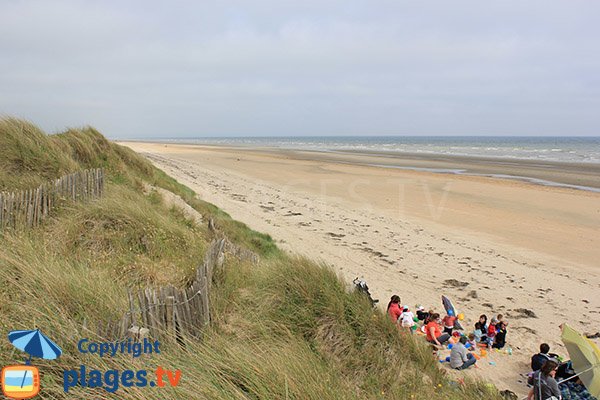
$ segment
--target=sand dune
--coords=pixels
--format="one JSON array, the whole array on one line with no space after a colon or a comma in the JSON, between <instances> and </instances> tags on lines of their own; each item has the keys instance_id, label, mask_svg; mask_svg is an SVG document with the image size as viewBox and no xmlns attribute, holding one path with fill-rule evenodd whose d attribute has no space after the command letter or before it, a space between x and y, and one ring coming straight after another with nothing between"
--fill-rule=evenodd
<instances>
[{"instance_id":1,"label":"sand dune","mask_svg":"<svg viewBox=\"0 0 600 400\"><path fill-rule=\"evenodd\" d=\"M584 332L600 331L600 276L597 263L600 258L600 194L483 177L449 175L358 165L321 155L315 160L300 152L257 150L130 142L124 144L145 155L161 169L196 191L205 200L213 203L253 228L270 234L279 241L280 247L333 265L349 281L358 276L367 280L374 294L384 303L392 294L399 293L403 302L413 307L416 303L441 311L440 294L449 295L467 318L466 324L470 329L479 315L503 313L509 322L508 342L514 354L493 353L467 374L491 380L501 389L508 388L520 394L527 393L521 373L527 372L530 356L544 340L560 353L564 353L559 340L559 323L566 322Z\"/></svg>"}]
</instances>

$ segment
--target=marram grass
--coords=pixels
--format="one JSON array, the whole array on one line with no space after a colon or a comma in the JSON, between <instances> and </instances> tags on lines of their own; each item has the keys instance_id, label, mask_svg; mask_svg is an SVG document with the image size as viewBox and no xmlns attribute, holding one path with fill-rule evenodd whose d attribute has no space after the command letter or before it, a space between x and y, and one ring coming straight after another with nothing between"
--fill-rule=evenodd
<instances>
[{"instance_id":1,"label":"marram grass","mask_svg":"<svg viewBox=\"0 0 600 400\"><path fill-rule=\"evenodd\" d=\"M172 179L132 151L109 142L93 128L72 129L50 137L30 123L14 119L0 120L0 191L29 188L78 169L101 167L107 171L108 180L104 197L88 203L71 203L58 210L37 229L0 232L0 326L4 335L10 330L38 327L61 345L65 353L56 361L35 360L42 373L42 398L159 399L424 399L472 400L499 398L496 390L480 382L468 382L462 387L450 381L422 341L399 333L381 311L373 311L366 300L350 290L331 268L279 251L270 236L255 232L212 205L198 199L191 190ZM144 193L144 182L175 192L204 216L205 221L212 217L220 231L233 241L261 255L259 266L231 259L215 275L212 296L212 323L200 341L161 344L162 354L135 359L122 355L112 358L80 354L75 346L80 338L96 339L96 323L119 318L128 309L126 289L157 285L187 285L215 234L185 218L181 212L167 207L156 192ZM180 386L170 389L122 388L113 395L102 389L72 388L67 396L63 389L63 371L81 366L100 370L154 368L158 365L183 371ZM0 366L20 363L24 356L5 340L0 340Z\"/></svg>"}]
</instances>

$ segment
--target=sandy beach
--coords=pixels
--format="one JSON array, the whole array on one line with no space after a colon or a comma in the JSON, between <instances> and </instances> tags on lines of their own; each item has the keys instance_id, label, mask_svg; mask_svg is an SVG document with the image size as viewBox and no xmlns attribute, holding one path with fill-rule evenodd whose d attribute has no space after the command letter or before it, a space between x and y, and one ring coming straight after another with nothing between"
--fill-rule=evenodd
<instances>
[{"instance_id":1,"label":"sandy beach","mask_svg":"<svg viewBox=\"0 0 600 400\"><path fill-rule=\"evenodd\" d=\"M197 192L201 198L216 205L253 229L270 234L282 248L333 265L348 282L357 277L364 278L383 308L392 294L399 294L403 303L413 307L418 303L441 312L440 295L446 294L466 316L465 326L470 330L480 314L491 316L502 313L509 322L507 341L514 355L494 352L465 374L490 380L501 389L510 389L521 395L528 392L521 374L529 371L529 359L543 341L549 343L555 352L566 354L560 343L559 324L565 322L585 333L600 332L600 193L564 187L545 186L528 182L481 176L511 174L570 185L600 188L600 167L570 164L563 167L525 162L476 159L414 157L410 160L373 154L329 153L266 149L250 149L137 142L121 142L147 157L158 167ZM405 168L460 169L480 176L431 172Z\"/></svg>"}]
</instances>

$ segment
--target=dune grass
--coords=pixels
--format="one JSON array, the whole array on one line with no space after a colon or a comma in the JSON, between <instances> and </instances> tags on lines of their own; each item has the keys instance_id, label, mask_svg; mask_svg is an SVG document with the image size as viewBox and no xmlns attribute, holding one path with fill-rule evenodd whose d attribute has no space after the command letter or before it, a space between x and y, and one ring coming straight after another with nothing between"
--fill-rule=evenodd
<instances>
[{"instance_id":1,"label":"dune grass","mask_svg":"<svg viewBox=\"0 0 600 400\"><path fill-rule=\"evenodd\" d=\"M37 229L0 232L0 326L4 335L10 330L40 328L61 345L65 353L56 361L35 360L42 373L42 398L203 399L462 399L498 398L497 391L482 383L471 382L461 387L448 379L422 341L399 333L382 312L373 310L366 299L353 291L329 267L281 252L269 236L251 230L214 206L198 199L190 189L180 184L131 151L111 143L92 128L74 129L49 137L27 122L12 119L0 121L0 190L30 187L81 168L104 167L109 178L103 198L86 203L71 203L58 210ZM262 257L259 266L229 258L215 275L211 306L213 319L202 340L179 343L163 342L160 355L135 359L122 355L110 359L80 354L75 346L81 337L97 340L96 323L119 318L127 309L126 288L169 284L186 286L215 234L185 217L180 211L167 207L156 192L144 193L144 182L176 193L207 219L212 218L221 232L238 244L250 248ZM113 395L103 389L73 388L67 397L63 390L62 370L78 368L82 365L104 371L110 369L155 369L157 365L182 371L182 382L178 388L122 388ZM0 365L19 363L24 355L4 340L0 340Z\"/></svg>"}]
</instances>

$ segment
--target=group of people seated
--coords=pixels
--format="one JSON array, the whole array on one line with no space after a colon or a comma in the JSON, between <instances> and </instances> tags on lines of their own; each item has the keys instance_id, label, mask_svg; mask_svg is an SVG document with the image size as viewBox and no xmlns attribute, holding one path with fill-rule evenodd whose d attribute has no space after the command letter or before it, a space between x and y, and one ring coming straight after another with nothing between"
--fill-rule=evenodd
<instances>
[{"instance_id":1,"label":"group of people seated","mask_svg":"<svg viewBox=\"0 0 600 400\"><path fill-rule=\"evenodd\" d=\"M589 393L573 369L570 361L562 362L560 357L556 354L550 353L550 346L546 343L540 344L540 352L531 356L531 366L532 372L529 374L528 383L531 387L527 400L596 400L596 398Z\"/></svg>"},{"instance_id":2,"label":"group of people seated","mask_svg":"<svg viewBox=\"0 0 600 400\"><path fill-rule=\"evenodd\" d=\"M442 318L440 314L433 311L426 311L423 307L419 306L416 311L416 316L411 312L409 306L401 306L401 298L397 295L393 295L388 303L387 312L391 319L401 327L408 330L412 333L419 329L417 323L422 322L421 330L426 336L427 341L441 349L453 336L457 336L458 340L452 344L449 360L451 367L459 370L468 368L476 363L476 358L471 352L481 347L501 349L506 345L507 323L500 314L492 319L490 324L488 324L486 315L481 315L472 333L467 336L455 330L457 319L460 319L451 310Z\"/></svg>"},{"instance_id":3,"label":"group of people seated","mask_svg":"<svg viewBox=\"0 0 600 400\"><path fill-rule=\"evenodd\" d=\"M502 314L498 314L497 317L492 317L491 322L488 326L487 322L488 318L485 314L479 316L479 320L475 325L475 329L473 333L476 343L485 343L490 348L501 349L505 347L507 330L508 323L504 319Z\"/></svg>"},{"instance_id":4,"label":"group of people seated","mask_svg":"<svg viewBox=\"0 0 600 400\"><path fill-rule=\"evenodd\" d=\"M529 377L528 382L532 387L527 398L529 400L543 400L555 398L560 399L561 395L558 383L555 378L559 363L558 356L549 354L550 346L545 343L540 346L540 352L532 356L531 363L532 372Z\"/></svg>"},{"instance_id":5,"label":"group of people seated","mask_svg":"<svg viewBox=\"0 0 600 400\"><path fill-rule=\"evenodd\" d=\"M438 349L450 341L454 341L453 336L459 339L451 344L451 352L447 360L453 369L462 370L476 364L478 357L471 352L478 348L495 349L502 349L506 346L507 324L501 313L492 318L489 325L487 315L481 315L475 325L473 330L468 336L461 332L456 331L457 319L462 320L450 310L443 318L437 313L432 310L427 311L421 306L417 307L415 316L408 306L402 306L400 297L394 294L388 303L387 312L392 321L402 328L412 333L419 331L426 335L426 340ZM549 344L543 343L540 347L540 352L532 356L531 361L532 372L529 374L528 383L531 388L527 400L598 400L589 394L582 382L578 379L573 370L570 361L562 362L559 356L550 352ZM509 347L507 353L512 353ZM420 329L418 323L422 323Z\"/></svg>"}]
</instances>

